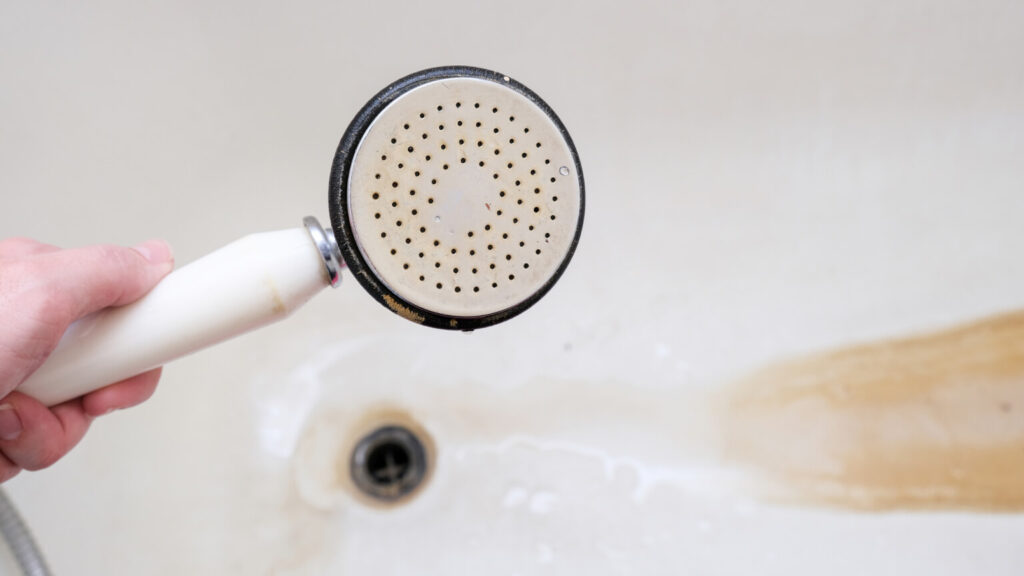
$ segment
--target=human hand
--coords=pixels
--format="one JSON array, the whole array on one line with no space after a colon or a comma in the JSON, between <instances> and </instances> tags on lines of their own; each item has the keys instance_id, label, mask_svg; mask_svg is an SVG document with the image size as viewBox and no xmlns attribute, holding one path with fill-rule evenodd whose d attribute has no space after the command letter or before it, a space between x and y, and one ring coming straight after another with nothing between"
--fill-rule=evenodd
<instances>
[{"instance_id":1,"label":"human hand","mask_svg":"<svg viewBox=\"0 0 1024 576\"><path fill-rule=\"evenodd\" d=\"M77 319L104 308L129 304L144 295L173 269L173 257L169 247L163 241L150 241L133 248L101 246L64 250L28 239L0 240L0 483L14 476L22 469L37 470L51 466L79 442L94 417L139 404L152 395L160 375L159 369L136 376L49 408L33 398L13 390L43 363L59 342L67 327Z\"/></svg>"}]
</instances>

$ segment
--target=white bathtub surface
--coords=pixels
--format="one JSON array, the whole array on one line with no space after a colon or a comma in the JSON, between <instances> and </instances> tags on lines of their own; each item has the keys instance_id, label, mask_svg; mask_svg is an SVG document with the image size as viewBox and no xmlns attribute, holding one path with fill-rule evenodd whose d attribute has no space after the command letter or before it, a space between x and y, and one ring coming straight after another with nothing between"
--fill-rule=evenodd
<instances>
[{"instance_id":1,"label":"white bathtub surface","mask_svg":"<svg viewBox=\"0 0 1024 576\"><path fill-rule=\"evenodd\" d=\"M536 90L559 113L577 143L587 183L588 208L580 250L562 280L538 305L514 321L470 335L413 326L375 303L350 276L285 322L170 365L152 402L97 421L81 446L47 472L24 473L7 485L59 574L679 574L1020 574L1024 563L1024 515L948 509L878 513L772 503L751 495L749 479L721 459L712 395L744 373L795 355L936 329L1024 307L1024 34L1024 5L1014 2L551 2L528 0L516 4L183 2L157 6L125 1L66 5L7 3L0 10L0 236L25 235L67 246L166 237L182 264L250 232L297 226L308 213L327 219L327 179L336 144L355 111L379 89L406 73L437 64L468 64L498 69ZM346 445L381 410L402 411L427 430L437 449L434 476L411 503L385 511L356 500L344 486Z\"/></svg>"}]
</instances>

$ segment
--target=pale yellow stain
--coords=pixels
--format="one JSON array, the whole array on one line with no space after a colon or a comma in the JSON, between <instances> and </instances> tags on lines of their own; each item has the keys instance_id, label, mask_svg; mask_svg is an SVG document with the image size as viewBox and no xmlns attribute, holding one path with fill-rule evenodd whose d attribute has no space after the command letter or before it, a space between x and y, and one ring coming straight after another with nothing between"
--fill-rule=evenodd
<instances>
[{"instance_id":1,"label":"pale yellow stain","mask_svg":"<svg viewBox=\"0 0 1024 576\"><path fill-rule=\"evenodd\" d=\"M270 293L272 310L275 315L284 315L287 311L287 307L284 302L275 283L270 279L266 279L266 285Z\"/></svg>"}]
</instances>

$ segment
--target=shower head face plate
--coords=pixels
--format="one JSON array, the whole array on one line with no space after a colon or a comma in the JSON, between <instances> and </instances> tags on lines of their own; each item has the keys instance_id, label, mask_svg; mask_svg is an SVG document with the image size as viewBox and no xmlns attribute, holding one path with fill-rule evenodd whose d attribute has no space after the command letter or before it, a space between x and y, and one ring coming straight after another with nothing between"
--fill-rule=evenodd
<instances>
[{"instance_id":1,"label":"shower head face plate","mask_svg":"<svg viewBox=\"0 0 1024 576\"><path fill-rule=\"evenodd\" d=\"M456 67L427 70L405 78L381 92L363 108L346 132L337 152L331 178L331 218L344 258L361 284L389 309L413 321L441 328L469 330L501 322L525 310L546 293L564 271L579 239L584 210L584 184L577 153L562 123L538 96L508 77L481 69Z\"/></svg>"}]
</instances>

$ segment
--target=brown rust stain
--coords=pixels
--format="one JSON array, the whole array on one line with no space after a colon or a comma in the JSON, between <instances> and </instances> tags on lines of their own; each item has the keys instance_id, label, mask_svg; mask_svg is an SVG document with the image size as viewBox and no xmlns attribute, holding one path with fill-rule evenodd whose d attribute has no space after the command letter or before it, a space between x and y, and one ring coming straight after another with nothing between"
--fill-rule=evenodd
<instances>
[{"instance_id":1,"label":"brown rust stain","mask_svg":"<svg viewBox=\"0 0 1024 576\"><path fill-rule=\"evenodd\" d=\"M438 452L432 434L407 411L396 405L379 404L354 410L343 408L330 408L315 414L307 425L299 444L296 457L299 468L311 466L311 460L326 458L330 459L329 466L333 473L328 477L319 480L316 490L333 494L343 492L364 505L382 509L387 509L406 503L422 492L432 478ZM413 432L421 442L425 450L428 468L421 484L412 492L395 501L384 502L368 497L353 484L351 473L351 458L358 442L368 434L384 426L401 426ZM307 445L315 445L317 441L334 444L335 449L319 453L314 450L307 452L302 449Z\"/></svg>"},{"instance_id":2,"label":"brown rust stain","mask_svg":"<svg viewBox=\"0 0 1024 576\"><path fill-rule=\"evenodd\" d=\"M406 503L423 491L432 477L437 457L437 448L432 436L423 425L411 416L409 412L399 407L390 405L378 405L365 410L349 427L345 435L346 441L343 448L339 453L335 469L337 476L337 486L347 491L352 497L366 505L383 509L392 508ZM351 477L350 459L358 441L375 430L385 426L401 426L413 432L421 442L426 453L427 469L425 476L415 490L392 502L383 502L369 497L354 486ZM342 422L348 421L342 417L337 421Z\"/></svg>"},{"instance_id":3,"label":"brown rust stain","mask_svg":"<svg viewBox=\"0 0 1024 576\"><path fill-rule=\"evenodd\" d=\"M426 318L422 315L418 314L400 303L392 297L384 293L383 298L387 306L394 312L405 319L418 323L423 323Z\"/></svg>"},{"instance_id":4,"label":"brown rust stain","mask_svg":"<svg viewBox=\"0 0 1024 576\"><path fill-rule=\"evenodd\" d=\"M966 509L1009 512L1024 512L1024 314L1022 310L927 335L864 345L798 359L757 372L728 389L719 422L725 457L755 473L762 497L788 502L878 511L905 509Z\"/></svg>"}]
</instances>

